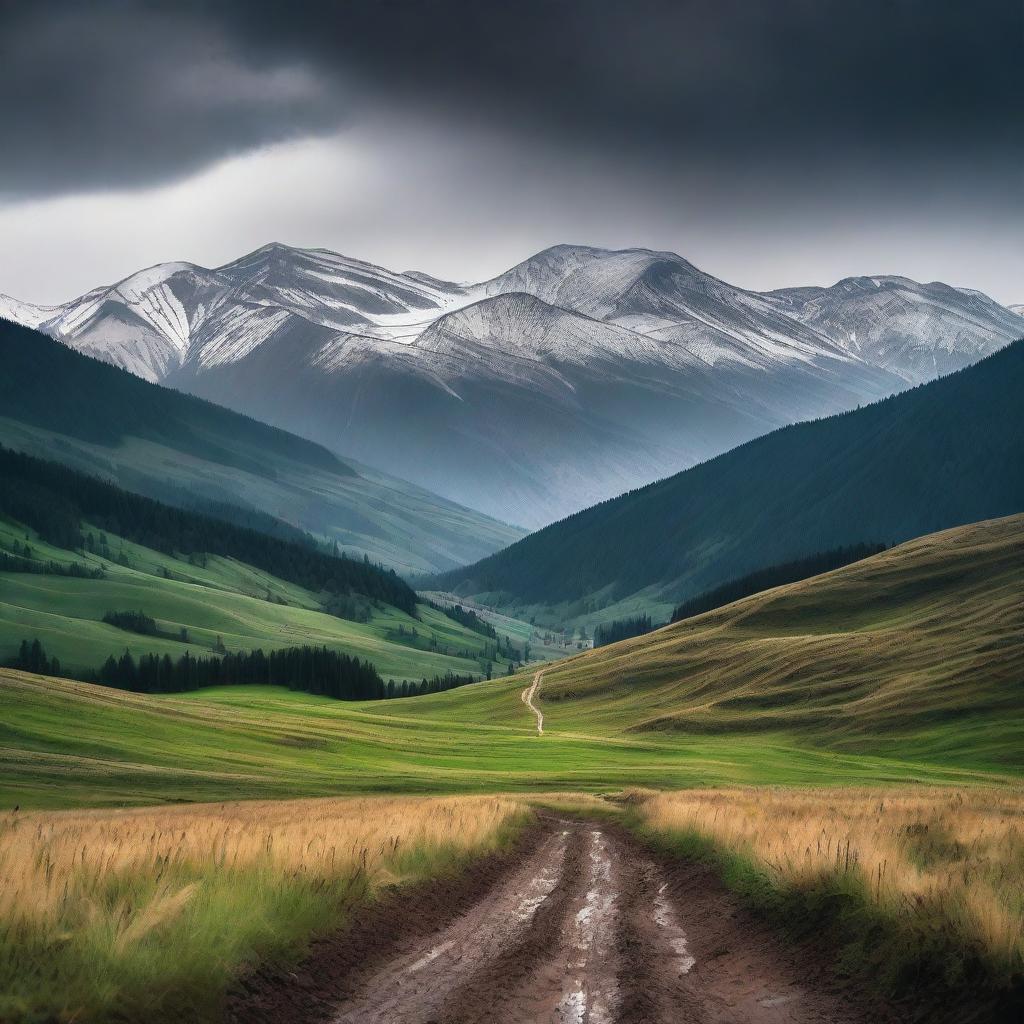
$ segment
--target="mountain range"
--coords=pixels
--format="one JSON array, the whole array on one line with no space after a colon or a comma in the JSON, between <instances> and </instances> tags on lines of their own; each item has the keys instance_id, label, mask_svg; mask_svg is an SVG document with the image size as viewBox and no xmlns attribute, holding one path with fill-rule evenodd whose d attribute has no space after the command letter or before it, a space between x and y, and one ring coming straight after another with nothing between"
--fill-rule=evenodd
<instances>
[{"instance_id":1,"label":"mountain range","mask_svg":"<svg viewBox=\"0 0 1024 1024\"><path fill-rule=\"evenodd\" d=\"M544 624L573 623L588 625L644 610L664 622L673 604L751 572L838 547L865 542L890 544L954 526L1024 512L1024 343L1023 339L963 370L862 408L816 421L787 426L688 470L566 518L469 567L454 570L433 581L432 586Z\"/></svg>"},{"instance_id":2,"label":"mountain range","mask_svg":"<svg viewBox=\"0 0 1024 1024\"><path fill-rule=\"evenodd\" d=\"M274 243L214 270L186 263L163 263L59 306L41 307L0 296L0 315L40 330L89 355L301 435L503 521L534 528L610 497L693 465L785 424L851 409L977 361L1024 334L1024 317L976 291L888 276L849 278L829 288L803 287L758 293L721 282L674 253L558 245L488 281L458 285L415 272L397 273L323 250L297 249Z\"/></svg>"}]
</instances>

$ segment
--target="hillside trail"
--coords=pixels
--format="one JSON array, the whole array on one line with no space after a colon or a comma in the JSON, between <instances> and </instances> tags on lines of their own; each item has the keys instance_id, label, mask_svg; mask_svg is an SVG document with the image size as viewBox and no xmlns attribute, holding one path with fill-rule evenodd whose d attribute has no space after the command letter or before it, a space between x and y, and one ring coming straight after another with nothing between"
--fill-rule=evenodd
<instances>
[{"instance_id":1,"label":"hillside trail","mask_svg":"<svg viewBox=\"0 0 1024 1024\"><path fill-rule=\"evenodd\" d=\"M462 907L441 902L426 914L415 901L394 908L398 927L373 930L372 925L354 937L340 936L341 947L305 965L302 984L319 988L317 994L280 992L237 1003L230 1020L252 1024L559 1024L879 1024L893 1019L876 1007L860 1012L810 950L790 947L740 908L703 865L659 862L623 830L594 822L548 817L539 838L507 864Z\"/></svg>"},{"instance_id":2,"label":"hillside trail","mask_svg":"<svg viewBox=\"0 0 1024 1024\"><path fill-rule=\"evenodd\" d=\"M539 688L545 670L539 670L535 675L531 685L523 690L521 696L521 700L528 706L535 716L537 720L537 731L538 735L543 735L543 722L544 718L543 714L533 701Z\"/></svg>"}]
</instances>

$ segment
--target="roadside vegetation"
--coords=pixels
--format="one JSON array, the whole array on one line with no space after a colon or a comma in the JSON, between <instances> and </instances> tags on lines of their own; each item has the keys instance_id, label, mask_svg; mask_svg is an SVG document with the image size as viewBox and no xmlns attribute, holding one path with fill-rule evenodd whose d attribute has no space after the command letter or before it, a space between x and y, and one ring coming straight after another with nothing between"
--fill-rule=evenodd
<instances>
[{"instance_id":1,"label":"roadside vegetation","mask_svg":"<svg viewBox=\"0 0 1024 1024\"><path fill-rule=\"evenodd\" d=\"M11 1022L50 1020L105 1021L111 1018L154 1021L214 1021L231 980L258 963L294 959L316 933L339 926L353 907L390 885L421 880L458 869L468 858L504 847L529 812L502 797L419 798L404 797L225 804L121 811L5 813L0 820L0 1021Z\"/></svg>"},{"instance_id":2,"label":"roadside vegetation","mask_svg":"<svg viewBox=\"0 0 1024 1024\"><path fill-rule=\"evenodd\" d=\"M1024 794L1018 789L888 787L791 789L742 788L654 794L638 792L627 798L637 832L668 854L705 859L748 904L790 931L810 935L831 946L841 973L866 977L889 994L914 998L920 1007L943 1004L933 1019L956 1020L962 1002L987 1019L1001 1019L1024 993Z\"/></svg>"}]
</instances>

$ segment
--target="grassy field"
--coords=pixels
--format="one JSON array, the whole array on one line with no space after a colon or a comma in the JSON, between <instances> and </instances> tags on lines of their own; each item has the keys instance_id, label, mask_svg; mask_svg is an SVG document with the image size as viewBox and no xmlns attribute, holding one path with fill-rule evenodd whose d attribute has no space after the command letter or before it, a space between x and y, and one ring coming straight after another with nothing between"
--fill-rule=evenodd
<instances>
[{"instance_id":1,"label":"grassy field","mask_svg":"<svg viewBox=\"0 0 1024 1024\"><path fill-rule=\"evenodd\" d=\"M443 694L404 700L347 703L271 688L228 687L172 697L152 697L9 671L0 671L0 696L5 710L0 727L0 806L64 807L361 793L433 793L572 790L607 791L633 785L672 787L759 783L834 785L907 782L969 784L1009 778L981 770L925 763L891 751L887 756L840 753L811 748L788 734L692 738L561 728L555 715L543 738L536 735L533 718L519 699L521 680L482 683Z\"/></svg>"},{"instance_id":2,"label":"grassy field","mask_svg":"<svg viewBox=\"0 0 1024 1024\"><path fill-rule=\"evenodd\" d=\"M228 650L246 650L322 644L371 660L385 678L419 679L449 672L483 675L482 655L488 640L426 605L419 606L419 620L386 605L373 608L370 622L357 623L323 613L318 595L234 560L211 555L201 566L110 536L108 541L113 560L55 548L14 524L0 522L0 548L11 550L14 544L30 543L35 559L103 567L106 577L99 579L20 573L0 573L0 661L13 656L21 640L39 638L48 653L70 668L97 668L109 655L123 652L180 655L187 649L194 654L211 653L219 639ZM184 627L188 632L188 644L179 639L144 637L102 623L105 611L140 610L155 618L161 631L176 638ZM122 554L129 565L118 564Z\"/></svg>"},{"instance_id":3,"label":"grassy field","mask_svg":"<svg viewBox=\"0 0 1024 1024\"><path fill-rule=\"evenodd\" d=\"M12 672L0 672L4 715L0 727L0 800L35 807L385 792L468 792L561 789L599 791L639 785L666 788L731 784L962 784L1019 780L1024 766L1021 618L1024 517L1013 517L927 537L821 577L768 592L643 637L547 666L539 696L546 719L542 738L520 696L530 673L413 699L347 703L269 688L228 687L171 697L149 697ZM379 638L382 626L359 627L303 609L284 608L247 598L244 607L331 624ZM393 657L420 655L400 647Z\"/></svg>"},{"instance_id":4,"label":"grassy field","mask_svg":"<svg viewBox=\"0 0 1024 1024\"><path fill-rule=\"evenodd\" d=\"M412 881L456 869L466 858L504 845L525 811L510 801L493 797L405 798L226 804L113 813L96 811L0 815L0 1021L216 1020L225 989L246 966L296 956L314 933L340 925L354 905L371 897L383 885Z\"/></svg>"},{"instance_id":5,"label":"grassy field","mask_svg":"<svg viewBox=\"0 0 1024 1024\"><path fill-rule=\"evenodd\" d=\"M834 949L843 973L862 975L887 992L912 998L919 1020L932 1002L941 1020L1007 1020L993 1008L1024 975L1024 789L1012 789L785 789L748 788L635 795L631 817L640 835L669 853L709 861L746 902L791 931L806 931Z\"/></svg>"}]
</instances>

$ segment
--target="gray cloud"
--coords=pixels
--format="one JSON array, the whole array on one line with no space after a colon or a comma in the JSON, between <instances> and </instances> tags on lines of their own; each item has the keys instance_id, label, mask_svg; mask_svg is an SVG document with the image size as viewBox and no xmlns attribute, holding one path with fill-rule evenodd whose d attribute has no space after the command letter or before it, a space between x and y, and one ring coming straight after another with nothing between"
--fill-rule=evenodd
<instances>
[{"instance_id":1,"label":"gray cloud","mask_svg":"<svg viewBox=\"0 0 1024 1024\"><path fill-rule=\"evenodd\" d=\"M0 196L37 195L143 185L177 179L225 156L282 140L334 130L345 118L345 100L338 80L297 59L275 60L243 50L223 27L189 12L142 8L120 3L70 4L45 2L5 8L0 47L0 130L7 143L0 167Z\"/></svg>"},{"instance_id":2,"label":"gray cloud","mask_svg":"<svg viewBox=\"0 0 1024 1024\"><path fill-rule=\"evenodd\" d=\"M349 0L150 0L0 2L0 291L53 301L161 259L184 258L215 265L272 238L301 245L323 245L390 265L467 278L493 273L547 244L563 241L672 248L736 283L760 287L833 280L845 274L895 272L989 289L1005 301L1020 301L1024 79L1019 73L1024 16L1019 0L803 0Z\"/></svg>"},{"instance_id":3,"label":"gray cloud","mask_svg":"<svg viewBox=\"0 0 1024 1024\"><path fill-rule=\"evenodd\" d=\"M0 67L4 135L19 141L0 167L0 191L40 193L167 180L228 154L287 138L326 132L367 107L410 105L425 116L500 122L540 146L546 137L599 151L628 146L671 171L682 161L722 167L766 160L788 173L814 175L851 157L884 169L909 164L920 169L947 154L971 150L982 162L995 156L1009 166L1024 150L1019 118L1024 89L1019 70L1024 16L1017 0L976 0L968 8L957 0L674 0L520 0L506 4L468 0L369 0L365 2L238 0L132 3L102 0L89 4L47 0L6 7Z\"/></svg>"}]
</instances>

